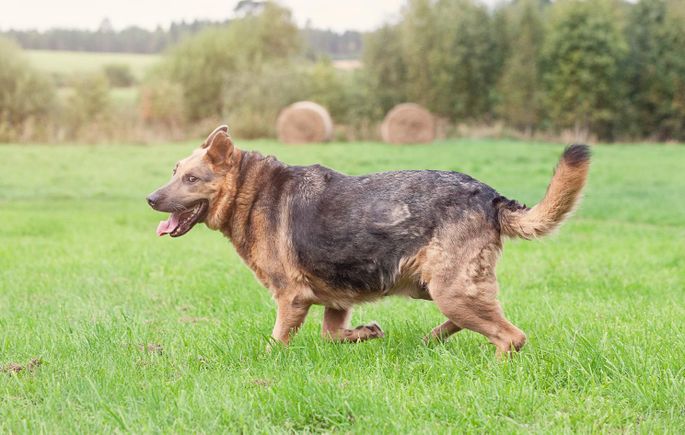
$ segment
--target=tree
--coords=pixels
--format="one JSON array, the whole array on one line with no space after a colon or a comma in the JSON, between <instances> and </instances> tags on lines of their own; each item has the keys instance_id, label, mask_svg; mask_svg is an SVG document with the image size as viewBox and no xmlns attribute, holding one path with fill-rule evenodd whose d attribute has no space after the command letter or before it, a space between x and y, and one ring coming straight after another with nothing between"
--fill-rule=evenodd
<instances>
[{"instance_id":1,"label":"tree","mask_svg":"<svg viewBox=\"0 0 685 435\"><path fill-rule=\"evenodd\" d=\"M187 113L191 120L196 120L221 115L224 104L224 94L232 74L243 73L260 70L263 64L273 62L286 61L299 51L300 44L298 31L293 21L290 12L272 2L268 2L259 14L232 21L227 27L206 29L197 35L187 39L171 52L162 68L167 71L170 78L181 85L187 108Z\"/></svg>"},{"instance_id":2,"label":"tree","mask_svg":"<svg viewBox=\"0 0 685 435\"><path fill-rule=\"evenodd\" d=\"M473 0L412 0L405 12L402 27L402 38L403 56L407 71L407 93L410 99L423 104L438 114L454 119L478 119L488 115L492 105L492 89L497 73L496 68L499 62L496 55L491 19L485 6Z\"/></svg>"},{"instance_id":3,"label":"tree","mask_svg":"<svg viewBox=\"0 0 685 435\"><path fill-rule=\"evenodd\" d=\"M685 140L685 6L682 2L669 0L641 0L632 10L629 17L628 36L630 51L628 66L628 85L633 111L628 114L627 126L633 126L631 133L642 136L654 137L660 140L674 139Z\"/></svg>"},{"instance_id":4,"label":"tree","mask_svg":"<svg viewBox=\"0 0 685 435\"><path fill-rule=\"evenodd\" d=\"M387 25L374 32L367 35L364 41L363 64L363 82L368 98L373 99L373 105L377 107L374 118L380 118L396 104L406 101L407 75L406 66L403 58L399 27Z\"/></svg>"},{"instance_id":5,"label":"tree","mask_svg":"<svg viewBox=\"0 0 685 435\"><path fill-rule=\"evenodd\" d=\"M552 8L552 16L543 51L545 66L544 81L547 94L546 103L550 120L559 128L574 128L577 134L594 133L605 139L612 139L617 121L619 108L624 101L621 88L619 68L626 51L625 42L610 7L606 1L584 2L569 0L559 0Z\"/></svg>"},{"instance_id":6,"label":"tree","mask_svg":"<svg viewBox=\"0 0 685 435\"><path fill-rule=\"evenodd\" d=\"M544 34L540 7L537 0L522 0L507 10L507 38L510 42L509 53L504 64L498 87L501 98L498 108L498 113L513 126L530 132L539 122L542 99L542 91L540 81L540 73L539 56Z\"/></svg>"}]
</instances>

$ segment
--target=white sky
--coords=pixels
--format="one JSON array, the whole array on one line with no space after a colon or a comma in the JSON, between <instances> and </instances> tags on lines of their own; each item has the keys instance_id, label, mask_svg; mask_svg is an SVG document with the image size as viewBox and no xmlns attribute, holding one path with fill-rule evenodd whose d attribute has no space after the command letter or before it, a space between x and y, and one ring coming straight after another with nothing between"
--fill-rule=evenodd
<instances>
[{"instance_id":1,"label":"white sky","mask_svg":"<svg viewBox=\"0 0 685 435\"><path fill-rule=\"evenodd\" d=\"M0 0L0 29L36 29L43 30L54 27L96 29L103 18L109 18L116 30L131 25L135 25L150 29L160 25L166 26L173 21L200 19L221 20L232 16L232 10L239 0L28 0ZM302 25L309 19L316 28L328 28L339 31L348 29L365 31L373 29L388 21L395 21L405 0L278 0L292 10L298 24ZM494 4L499 0L480 0L488 4Z\"/></svg>"}]
</instances>

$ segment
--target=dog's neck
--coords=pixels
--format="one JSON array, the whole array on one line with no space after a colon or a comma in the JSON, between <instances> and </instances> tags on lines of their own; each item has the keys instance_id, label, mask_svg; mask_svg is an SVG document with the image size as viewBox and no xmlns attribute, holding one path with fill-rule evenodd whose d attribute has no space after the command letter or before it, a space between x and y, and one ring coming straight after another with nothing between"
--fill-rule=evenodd
<instances>
[{"instance_id":1,"label":"dog's neck","mask_svg":"<svg viewBox=\"0 0 685 435\"><path fill-rule=\"evenodd\" d=\"M219 230L232 241L239 253L243 255L241 248L247 244L250 231L253 207L260 197L261 193L272 186L272 181L278 174L282 174L289 167L272 156L265 157L258 152L237 150L235 150L232 165L233 169L227 175L224 183L218 195L218 201L211 219L206 223L210 228Z\"/></svg>"}]
</instances>

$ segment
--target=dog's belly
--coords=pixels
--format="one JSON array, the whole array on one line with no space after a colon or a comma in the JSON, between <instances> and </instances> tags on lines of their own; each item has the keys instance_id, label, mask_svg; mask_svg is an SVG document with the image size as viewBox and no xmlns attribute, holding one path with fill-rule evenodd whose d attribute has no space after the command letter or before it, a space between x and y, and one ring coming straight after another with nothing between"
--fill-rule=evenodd
<instances>
[{"instance_id":1,"label":"dog's belly","mask_svg":"<svg viewBox=\"0 0 685 435\"><path fill-rule=\"evenodd\" d=\"M417 299L432 300L426 286L419 280L420 262L417 256L409 258L403 259L397 267L398 273L394 274L394 278L383 287L370 288L366 287L357 288L346 285L336 285L324 278L310 275L307 280L312 291L312 303L338 308L345 309L357 304L375 301L388 296L402 296ZM373 280L368 278L366 282Z\"/></svg>"},{"instance_id":2,"label":"dog's belly","mask_svg":"<svg viewBox=\"0 0 685 435\"><path fill-rule=\"evenodd\" d=\"M387 291L370 292L368 291L357 291L350 289L333 289L325 287L316 287L312 288L312 298L310 302L320 305L341 309L347 309L359 304L373 302L388 296L402 296L415 299L432 300L431 296L424 287L417 285L395 287Z\"/></svg>"}]
</instances>

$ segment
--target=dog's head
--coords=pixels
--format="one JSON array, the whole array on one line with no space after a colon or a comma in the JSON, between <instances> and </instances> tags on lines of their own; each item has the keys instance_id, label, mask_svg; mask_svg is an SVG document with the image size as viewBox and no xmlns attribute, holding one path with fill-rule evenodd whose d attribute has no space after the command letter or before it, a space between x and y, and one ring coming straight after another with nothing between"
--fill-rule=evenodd
<instances>
[{"instance_id":1,"label":"dog's head","mask_svg":"<svg viewBox=\"0 0 685 435\"><path fill-rule=\"evenodd\" d=\"M217 212L217 203L221 196L226 194L226 179L238 153L229 135L227 126L220 126L211 133L200 148L196 150L188 157L178 162L174 168L171 180L165 185L161 187L147 197L147 202L154 210L171 213L167 220L160 222L157 228L157 234L161 236L168 234L172 237L178 237L187 233L199 222L205 222L210 226L209 222L214 220L214 216Z\"/></svg>"}]
</instances>

